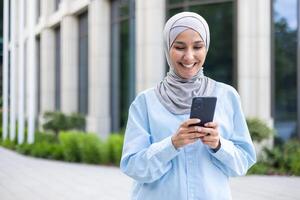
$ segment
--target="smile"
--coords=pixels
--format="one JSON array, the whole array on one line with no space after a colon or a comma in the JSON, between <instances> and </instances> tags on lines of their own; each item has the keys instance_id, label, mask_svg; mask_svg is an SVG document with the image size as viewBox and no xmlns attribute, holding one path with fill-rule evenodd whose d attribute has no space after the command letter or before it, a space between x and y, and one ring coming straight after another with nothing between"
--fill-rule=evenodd
<instances>
[{"instance_id":1,"label":"smile","mask_svg":"<svg viewBox=\"0 0 300 200\"><path fill-rule=\"evenodd\" d=\"M192 68L196 63L189 64L189 65L181 63L182 66L186 68Z\"/></svg>"}]
</instances>

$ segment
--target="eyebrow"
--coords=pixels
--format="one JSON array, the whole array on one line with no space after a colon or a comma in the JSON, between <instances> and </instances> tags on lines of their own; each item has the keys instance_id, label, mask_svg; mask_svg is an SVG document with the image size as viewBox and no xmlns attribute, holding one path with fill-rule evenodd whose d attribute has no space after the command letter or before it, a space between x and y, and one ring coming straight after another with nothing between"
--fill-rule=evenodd
<instances>
[{"instance_id":1,"label":"eyebrow","mask_svg":"<svg viewBox=\"0 0 300 200\"><path fill-rule=\"evenodd\" d=\"M177 44L184 45L187 43L180 41L175 41L174 44L176 43ZM199 44L204 43L204 41L195 41L194 44Z\"/></svg>"}]
</instances>

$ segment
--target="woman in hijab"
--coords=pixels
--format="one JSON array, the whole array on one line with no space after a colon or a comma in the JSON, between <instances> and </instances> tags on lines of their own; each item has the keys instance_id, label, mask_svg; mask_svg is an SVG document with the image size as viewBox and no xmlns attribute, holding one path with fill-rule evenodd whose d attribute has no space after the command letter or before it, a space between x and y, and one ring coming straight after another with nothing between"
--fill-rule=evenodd
<instances>
[{"instance_id":1,"label":"woman in hijab","mask_svg":"<svg viewBox=\"0 0 300 200\"><path fill-rule=\"evenodd\" d=\"M229 185L229 177L245 175L247 171L256 161L256 156L242 109L239 95L233 87L210 79L203 74L203 65L209 48L210 38L209 28L206 21L199 14L188 12L182 12L171 17L167 22L164 29L164 45L165 53L170 69L166 76L155 88L149 89L139 94L130 106L120 167L123 172L135 180L131 199L138 200L213 200L232 199ZM203 127L193 125L199 123L199 119L189 119L192 99L199 96L212 96L217 97L217 101L214 120Z\"/></svg>"}]
</instances>

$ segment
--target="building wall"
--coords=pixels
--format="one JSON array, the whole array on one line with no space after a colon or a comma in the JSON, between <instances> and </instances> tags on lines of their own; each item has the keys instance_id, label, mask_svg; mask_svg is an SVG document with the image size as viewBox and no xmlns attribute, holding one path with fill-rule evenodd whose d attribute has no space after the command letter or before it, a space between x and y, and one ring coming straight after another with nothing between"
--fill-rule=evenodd
<instances>
[{"instance_id":1,"label":"building wall","mask_svg":"<svg viewBox=\"0 0 300 200\"><path fill-rule=\"evenodd\" d=\"M56 11L56 0L41 0L41 14L34 27L34 34L40 37L40 48L41 52L40 65L41 94L40 98L41 110L35 116L42 120L42 114L46 111L55 110L55 53L57 49L55 42L55 30L59 25L61 33L61 42L60 46L61 56L61 88L60 92L61 104L61 111L69 113L78 111L78 16L84 12L88 12L88 53L88 96L88 112L86 116L87 124L87 131L95 132L105 138L111 131L111 114L110 106L111 84L110 80L111 66L110 54L112 50L110 46L111 32L111 2L107 0L61 0ZM237 88L240 94L246 116L257 116L272 124L271 109L271 47L270 43L271 33L271 0L237 0L237 11ZM156 85L165 76L165 60L163 50L162 32L166 17L165 1L161 0L135 0L135 15L136 23L135 32L136 36L135 41L136 93ZM13 39L9 45L12 52ZM29 36L24 33L24 41ZM18 57L14 57L16 64ZM27 17L27 26L29 23Z\"/></svg>"},{"instance_id":2,"label":"building wall","mask_svg":"<svg viewBox=\"0 0 300 200\"><path fill-rule=\"evenodd\" d=\"M250 1L244 0L239 0L237 3L237 15L238 13L237 22L237 42L238 46L237 50L238 58L238 90L241 96L243 106L246 116L253 117L259 117L266 121L272 126L271 107L271 29L271 0L254 0ZM252 14L254 10L256 14Z\"/></svg>"}]
</instances>

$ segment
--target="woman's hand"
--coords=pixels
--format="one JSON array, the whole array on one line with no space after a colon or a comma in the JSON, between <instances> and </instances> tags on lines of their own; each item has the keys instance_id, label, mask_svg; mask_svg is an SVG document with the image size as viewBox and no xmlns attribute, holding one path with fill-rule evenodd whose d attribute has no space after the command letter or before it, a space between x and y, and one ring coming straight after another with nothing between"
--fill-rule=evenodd
<instances>
[{"instance_id":1,"label":"woman's hand","mask_svg":"<svg viewBox=\"0 0 300 200\"><path fill-rule=\"evenodd\" d=\"M220 136L218 130L218 124L215 122L208 122L210 123L206 123L204 127L200 127L200 128L199 132L205 135L205 136L200 138L203 143L207 145L211 148L215 150L217 150L219 149L221 144L220 143Z\"/></svg>"},{"instance_id":2,"label":"woman's hand","mask_svg":"<svg viewBox=\"0 0 300 200\"><path fill-rule=\"evenodd\" d=\"M197 139L202 138L208 133L201 132L199 131L203 128L199 126L191 126L191 125L199 123L201 121L198 119L189 119L185 121L179 126L179 127L176 133L172 137L172 142L174 146L176 149L192 143L196 141Z\"/></svg>"}]
</instances>

